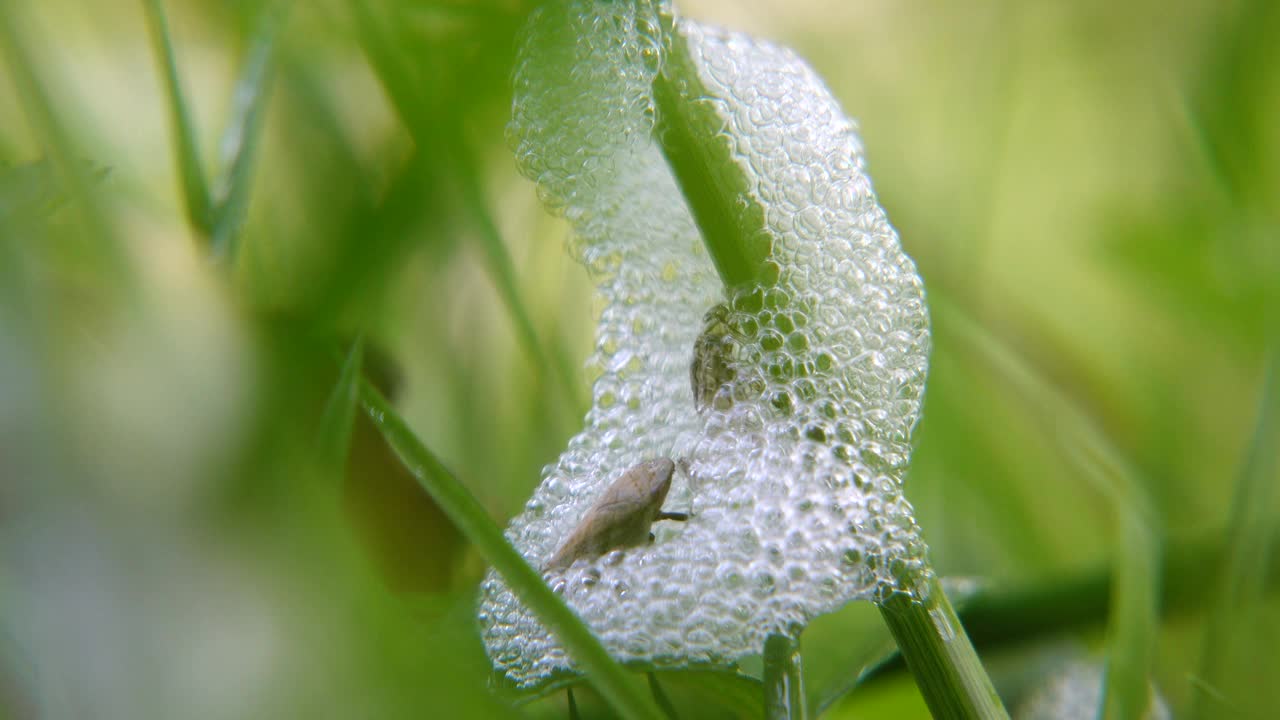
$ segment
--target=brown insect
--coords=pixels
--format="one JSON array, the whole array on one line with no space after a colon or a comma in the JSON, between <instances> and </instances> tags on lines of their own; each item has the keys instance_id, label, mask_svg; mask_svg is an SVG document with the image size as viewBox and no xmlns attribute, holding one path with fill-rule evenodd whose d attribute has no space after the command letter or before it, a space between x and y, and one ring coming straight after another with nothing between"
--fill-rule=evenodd
<instances>
[{"instance_id":1,"label":"brown insect","mask_svg":"<svg viewBox=\"0 0 1280 720\"><path fill-rule=\"evenodd\" d=\"M686 521L689 515L682 513L662 512L661 507L669 490L676 463L665 457L643 462L627 471L611 484L591 507L578 525L544 567L544 571L559 571L568 568L575 560L599 557L613 550L639 546L654 539L649 527L658 520Z\"/></svg>"},{"instance_id":2,"label":"brown insect","mask_svg":"<svg viewBox=\"0 0 1280 720\"><path fill-rule=\"evenodd\" d=\"M736 375L730 361L733 351L733 340L729 322L730 310L726 304L720 302L705 314L703 330L696 340L690 370L690 376L696 410L700 412L711 405L721 387L733 380Z\"/></svg>"}]
</instances>

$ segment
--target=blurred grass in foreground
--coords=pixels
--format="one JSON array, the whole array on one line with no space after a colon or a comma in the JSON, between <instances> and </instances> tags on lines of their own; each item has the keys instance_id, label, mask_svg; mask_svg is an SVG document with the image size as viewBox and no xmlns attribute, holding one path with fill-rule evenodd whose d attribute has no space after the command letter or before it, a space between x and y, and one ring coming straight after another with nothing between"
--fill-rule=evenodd
<instances>
[{"instance_id":1,"label":"blurred grass in foreground","mask_svg":"<svg viewBox=\"0 0 1280 720\"><path fill-rule=\"evenodd\" d=\"M579 423L592 372L578 370L591 344L590 284L562 250L563 226L543 215L502 145L515 38L531 2L346 3L335 0L284 8L249 2L166 2L177 79L190 111L193 149L216 199L224 175L246 203L232 267L211 261L212 227L189 226L164 89L141 1L6 3L0 94L0 705L13 717L341 717L500 716L514 711L485 690L488 668L473 627L473 593L483 567L374 435L357 422L345 474L316 441L340 369L331 352L361 333L369 340L365 366L392 388L411 425L501 522L516 511ZM1113 560L1110 506L1064 456L1053 404L1029 403L954 319L960 311L1071 402L1145 480L1160 535L1177 555L1184 539L1227 553L1197 555L1203 585L1218 589L1225 567L1247 567L1241 612L1214 610L1210 591L1160 623L1155 681L1179 717L1195 705L1203 718L1276 709L1280 611L1266 549L1276 539L1277 493L1259 493L1250 538L1226 544L1228 514L1247 453L1274 475L1275 437L1260 424L1264 367L1280 336L1280 59L1278 6L1263 2L941 6L683 3L685 11L791 44L812 60L862 127L876 188L932 290L936 336L925 415L908 489L942 573L982 578L993 588L1068 588L1017 608L1050 629L993 642L984 656L1014 706L1028 665L1101 649L1105 614L1061 628L1055 605ZM869 607L853 606L817 622L804 637L805 665L815 703L881 655L883 631ZM281 12L261 80L261 124L248 165L223 152L237 88L268 13ZM913 686L892 673L832 706L835 716L923 713ZM739 713L745 689L723 679L687 676L663 681L678 707L714 702ZM562 693L520 708L521 713L564 718Z\"/></svg>"}]
</instances>

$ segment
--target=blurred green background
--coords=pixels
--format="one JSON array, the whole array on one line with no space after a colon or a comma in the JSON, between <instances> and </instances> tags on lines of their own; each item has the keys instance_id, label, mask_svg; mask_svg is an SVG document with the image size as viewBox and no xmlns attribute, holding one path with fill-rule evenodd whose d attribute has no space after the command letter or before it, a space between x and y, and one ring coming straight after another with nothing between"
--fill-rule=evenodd
<instances>
[{"instance_id":1,"label":"blurred green background","mask_svg":"<svg viewBox=\"0 0 1280 720\"><path fill-rule=\"evenodd\" d=\"M576 430L589 401L595 300L586 271L565 255L566 224L544 213L503 143L518 32L534 3L522 0L265 3L188 0L164 3L177 71L213 197L231 197L224 226L191 222L146 1L7 0L0 19L0 560L0 714L12 717L566 717L563 693L516 707L486 689L489 669L472 622L475 588L485 568L366 423L357 423L348 458L319 432L343 347L361 334L370 344L369 370L427 444L505 525ZM1201 691L1204 717L1249 716L1280 708L1280 622L1269 543L1277 537L1276 392L1263 396L1280 320L1280 7L1275 2L810 2L688 0L683 13L792 45L815 66L860 125L878 195L927 282L936 332L926 404L908 487L940 574L980 580L990 627L970 629L1012 704L1057 660L1102 649L1107 575L1118 551L1115 489L1082 476L1077 435L1101 438L1137 483L1120 502L1141 504L1169 567L1152 679L1179 716ZM854 606L816 622L804 636L808 692L840 718L924 715L910 677L892 666L846 697L842 692L885 645L874 609ZM753 712L751 684L672 673L671 696L693 716ZM216 260L209 236L231 249Z\"/></svg>"}]
</instances>

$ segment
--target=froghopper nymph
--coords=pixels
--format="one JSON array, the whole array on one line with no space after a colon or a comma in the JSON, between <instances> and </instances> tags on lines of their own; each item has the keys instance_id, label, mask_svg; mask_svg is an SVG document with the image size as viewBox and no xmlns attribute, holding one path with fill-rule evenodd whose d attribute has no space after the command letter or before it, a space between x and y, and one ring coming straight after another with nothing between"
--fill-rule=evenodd
<instances>
[{"instance_id":1,"label":"froghopper nymph","mask_svg":"<svg viewBox=\"0 0 1280 720\"><path fill-rule=\"evenodd\" d=\"M668 458L657 458L640 463L624 473L607 488L586 513L581 521L544 567L543 571L562 571L579 559L593 559L614 550L639 546L653 539L649 528L658 520L688 520L688 514L663 512L661 508L668 493L676 464Z\"/></svg>"}]
</instances>

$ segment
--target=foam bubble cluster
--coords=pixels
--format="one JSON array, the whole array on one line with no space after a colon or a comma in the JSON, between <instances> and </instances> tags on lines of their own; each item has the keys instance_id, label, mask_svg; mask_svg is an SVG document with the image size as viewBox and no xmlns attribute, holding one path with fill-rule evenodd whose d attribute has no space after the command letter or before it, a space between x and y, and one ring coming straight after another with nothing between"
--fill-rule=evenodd
<instances>
[{"instance_id":1,"label":"foam bubble cluster","mask_svg":"<svg viewBox=\"0 0 1280 720\"><path fill-rule=\"evenodd\" d=\"M522 172L534 180L547 207L571 220L575 233L572 250L590 271L607 304L600 319L593 362L600 372L586 422L510 527L507 535L533 566L544 567L603 490L630 468L651 457L674 457L680 466L664 508L692 514L688 522L654 524L654 543L581 560L546 577L619 660L662 666L730 662L759 651L769 633L796 634L811 617L847 603L901 590L903 579L925 572L924 545L901 489L925 380L929 328L920 279L873 194L854 127L812 69L787 49L683 20L678 24L751 184L752 200L764 210L777 282L727 296L653 136L655 114L651 88L663 55L658 8L645 2L550 3L532 19L517 70L511 137ZM497 668L523 687L535 685L570 667L570 657L494 573L483 583L480 616L486 647ZM697 404L689 377L696 346L705 370Z\"/></svg>"}]
</instances>

